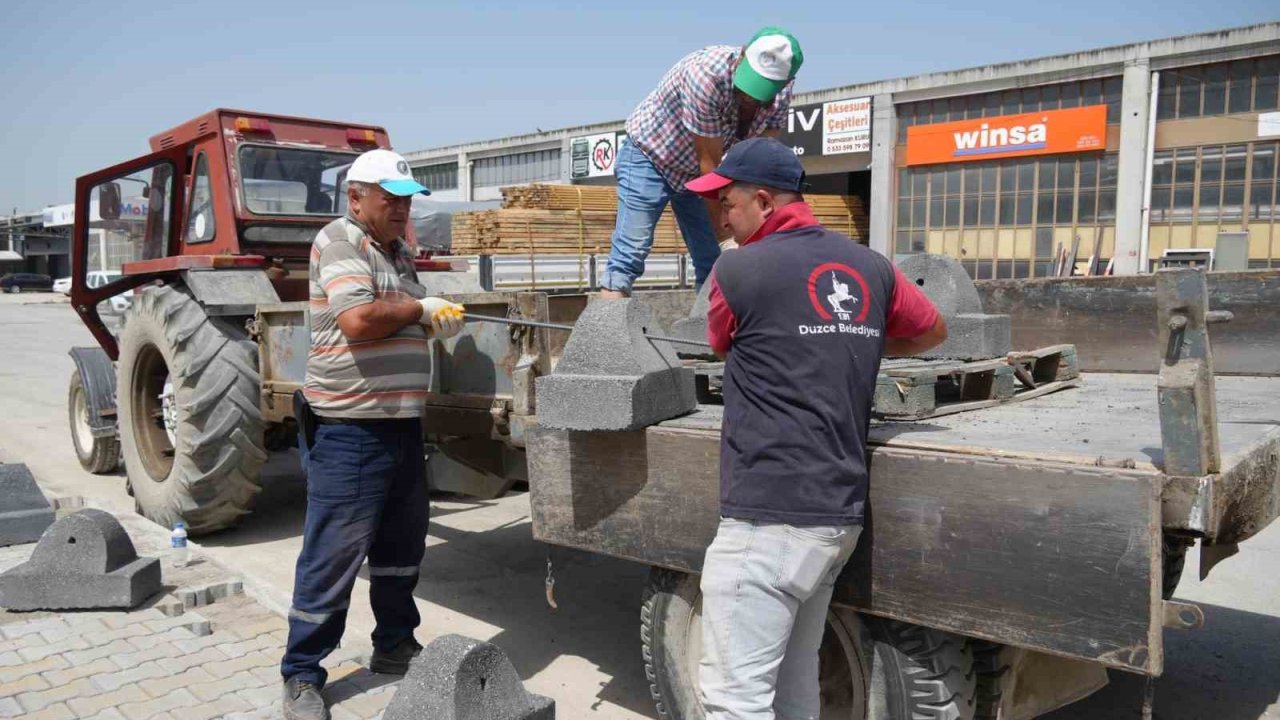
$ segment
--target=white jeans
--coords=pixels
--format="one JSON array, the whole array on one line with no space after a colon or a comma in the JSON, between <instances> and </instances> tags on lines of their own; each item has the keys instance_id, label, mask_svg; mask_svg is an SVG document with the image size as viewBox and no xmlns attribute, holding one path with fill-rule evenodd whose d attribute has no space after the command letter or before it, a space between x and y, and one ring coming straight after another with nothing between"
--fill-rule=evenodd
<instances>
[{"instance_id":1,"label":"white jeans","mask_svg":"<svg viewBox=\"0 0 1280 720\"><path fill-rule=\"evenodd\" d=\"M722 518L716 536L706 553L701 580L703 653L700 669L700 684L707 720L817 720L820 708L818 655L835 580L855 548L861 526L803 527Z\"/></svg>"}]
</instances>

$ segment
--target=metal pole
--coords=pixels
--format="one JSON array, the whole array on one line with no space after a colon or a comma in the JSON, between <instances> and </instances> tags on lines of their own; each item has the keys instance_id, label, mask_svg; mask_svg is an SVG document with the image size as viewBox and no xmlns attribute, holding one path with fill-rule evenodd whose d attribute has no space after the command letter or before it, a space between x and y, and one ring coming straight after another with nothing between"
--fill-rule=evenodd
<instances>
[{"instance_id":1,"label":"metal pole","mask_svg":"<svg viewBox=\"0 0 1280 720\"><path fill-rule=\"evenodd\" d=\"M463 319L470 321L490 322L509 325L535 327L570 332L574 329L572 325L481 315L463 312ZM704 347L710 347L710 343L666 336L643 333L647 339Z\"/></svg>"},{"instance_id":2,"label":"metal pole","mask_svg":"<svg viewBox=\"0 0 1280 720\"><path fill-rule=\"evenodd\" d=\"M1150 262L1149 257L1149 241L1151 221L1151 203L1155 141L1160 79L1160 72L1152 72L1150 84L1149 113L1145 151L1144 196L1142 207L1142 222L1140 234L1138 273L1149 272Z\"/></svg>"}]
</instances>

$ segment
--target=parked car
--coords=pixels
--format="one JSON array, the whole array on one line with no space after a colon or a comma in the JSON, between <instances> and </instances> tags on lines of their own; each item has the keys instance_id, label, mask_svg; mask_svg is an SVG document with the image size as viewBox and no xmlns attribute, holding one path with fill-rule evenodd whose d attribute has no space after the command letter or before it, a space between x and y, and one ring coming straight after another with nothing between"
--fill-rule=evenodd
<instances>
[{"instance_id":1,"label":"parked car","mask_svg":"<svg viewBox=\"0 0 1280 720\"><path fill-rule=\"evenodd\" d=\"M70 296L72 284L72 278L68 276L69 277L60 278L54 281L53 286L53 291L59 293Z\"/></svg>"},{"instance_id":2,"label":"parked car","mask_svg":"<svg viewBox=\"0 0 1280 720\"><path fill-rule=\"evenodd\" d=\"M51 291L53 282L49 276L35 273L13 273L0 277L0 292L17 293L24 291Z\"/></svg>"}]
</instances>

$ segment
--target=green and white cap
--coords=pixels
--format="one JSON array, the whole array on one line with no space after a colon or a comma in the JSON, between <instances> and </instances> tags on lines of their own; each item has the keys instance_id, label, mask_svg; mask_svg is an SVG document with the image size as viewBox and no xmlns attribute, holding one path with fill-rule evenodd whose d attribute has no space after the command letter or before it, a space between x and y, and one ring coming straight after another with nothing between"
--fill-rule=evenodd
<instances>
[{"instance_id":1,"label":"green and white cap","mask_svg":"<svg viewBox=\"0 0 1280 720\"><path fill-rule=\"evenodd\" d=\"M781 28L771 26L760 29L746 46L743 59L738 66L734 76L734 86L760 102L769 102L793 79L803 63L803 53L796 38Z\"/></svg>"}]
</instances>

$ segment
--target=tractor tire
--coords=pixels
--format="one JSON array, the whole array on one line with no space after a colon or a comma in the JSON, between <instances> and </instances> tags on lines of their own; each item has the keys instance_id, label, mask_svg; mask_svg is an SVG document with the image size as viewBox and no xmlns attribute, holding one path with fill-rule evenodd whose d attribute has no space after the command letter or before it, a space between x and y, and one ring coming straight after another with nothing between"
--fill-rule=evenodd
<instances>
[{"instance_id":1,"label":"tractor tire","mask_svg":"<svg viewBox=\"0 0 1280 720\"><path fill-rule=\"evenodd\" d=\"M233 320L209 316L198 302L180 286L147 287L134 301L121 336L117 387L120 432L129 485L140 513L166 528L183 519L191 536L232 526L251 509L260 489L260 470L268 456L263 446L264 425L259 408L260 386L256 346Z\"/></svg>"},{"instance_id":2,"label":"tractor tire","mask_svg":"<svg viewBox=\"0 0 1280 720\"><path fill-rule=\"evenodd\" d=\"M904 623L867 618L849 609L831 608L820 654L821 720L973 720L977 695L977 678L969 639ZM641 634L644 668L660 720L701 720L706 715L699 699L697 671L701 652L700 592L698 575L654 568L643 596L641 611Z\"/></svg>"},{"instance_id":3,"label":"tractor tire","mask_svg":"<svg viewBox=\"0 0 1280 720\"><path fill-rule=\"evenodd\" d=\"M71 435L78 461L85 470L94 474L103 474L113 472L119 467L121 456L121 445L118 437L94 437L90 429L89 420L89 403L79 371L74 369L70 378L67 402Z\"/></svg>"}]
</instances>

